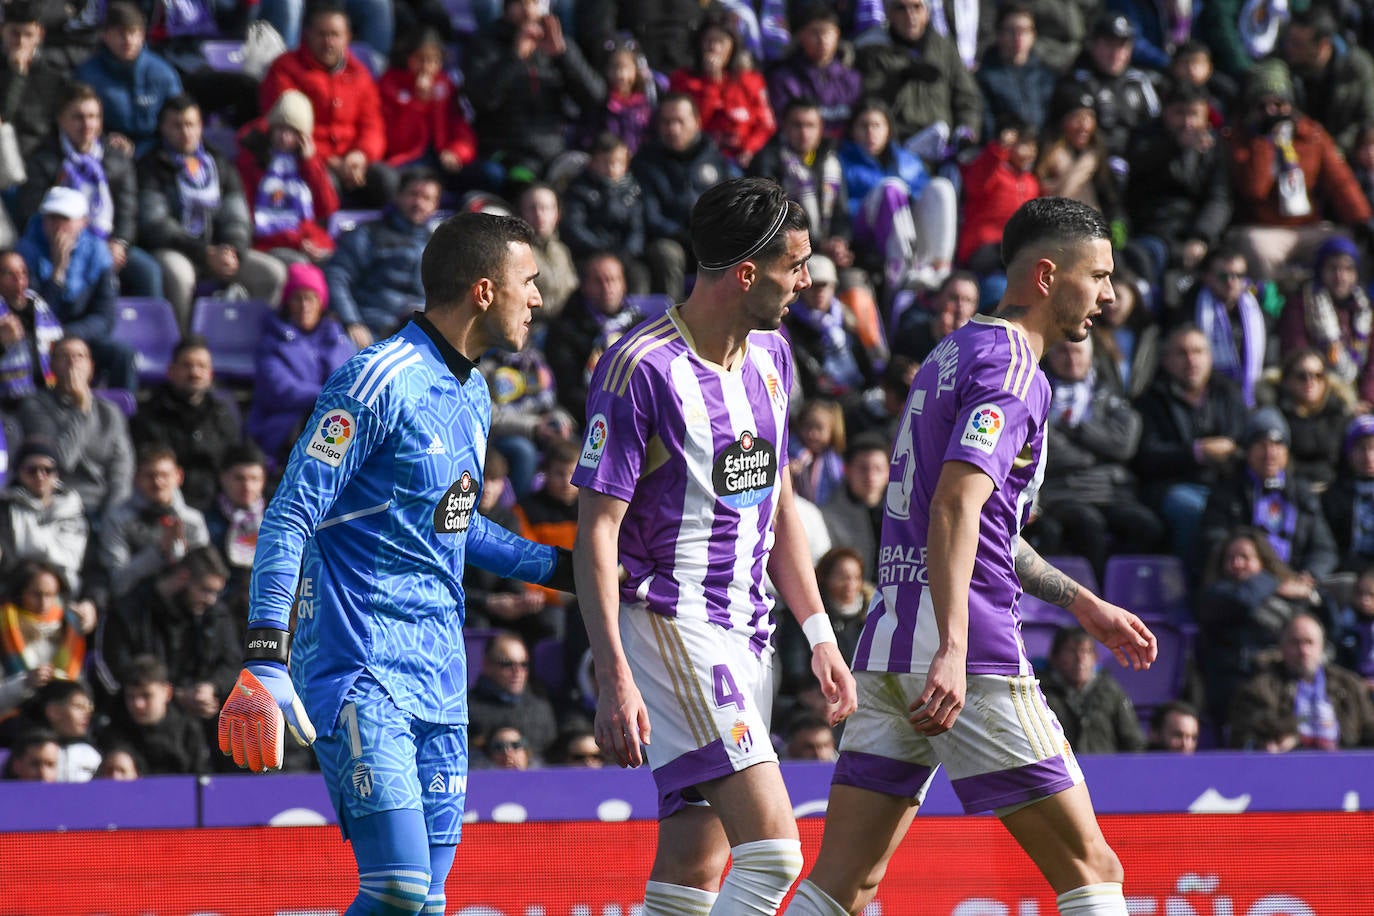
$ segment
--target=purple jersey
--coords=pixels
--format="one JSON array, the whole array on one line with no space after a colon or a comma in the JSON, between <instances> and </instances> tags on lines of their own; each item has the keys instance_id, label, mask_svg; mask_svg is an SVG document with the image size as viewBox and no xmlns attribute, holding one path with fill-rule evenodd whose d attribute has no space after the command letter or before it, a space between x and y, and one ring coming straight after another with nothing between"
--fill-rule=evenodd
<instances>
[{"instance_id":1,"label":"purple jersey","mask_svg":"<svg viewBox=\"0 0 1374 916\"><path fill-rule=\"evenodd\" d=\"M886 503L877 570L878 588L856 651L853 670L925 674L939 641L928 585L927 546L930 502L944 463L955 459L975 465L992 479L996 488L981 511L978 548L970 585L967 666L968 674L1026 675L1032 673L1020 636L1018 606L1021 590L1013 565L1021 526L1025 523L1043 475L1044 437L1051 387L1038 366L1029 341L1016 325L994 318L978 317L940 342L915 376L898 431Z\"/></svg>"},{"instance_id":2,"label":"purple jersey","mask_svg":"<svg viewBox=\"0 0 1374 916\"><path fill-rule=\"evenodd\" d=\"M739 366L729 371L698 356L675 308L627 332L598 362L589 390L587 435L572 482L629 503L619 535L619 557L626 574L621 584L621 600L666 616L693 616L748 636L758 653L767 646L772 629L771 600L764 588L764 572L772 542L778 480L787 459L788 394L794 381L791 351L777 332L752 332Z\"/></svg>"}]
</instances>

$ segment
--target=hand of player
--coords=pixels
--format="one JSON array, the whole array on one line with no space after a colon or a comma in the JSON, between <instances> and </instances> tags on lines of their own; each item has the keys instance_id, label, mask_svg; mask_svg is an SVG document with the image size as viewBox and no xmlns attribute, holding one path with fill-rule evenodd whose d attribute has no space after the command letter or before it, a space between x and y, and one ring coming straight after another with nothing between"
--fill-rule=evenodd
<instances>
[{"instance_id":1,"label":"hand of player","mask_svg":"<svg viewBox=\"0 0 1374 916\"><path fill-rule=\"evenodd\" d=\"M1079 622L1090 635L1111 650L1123 667L1131 667L1137 670L1148 668L1157 656L1157 641L1154 635L1138 616L1120 607L1096 598L1084 612L1075 612Z\"/></svg>"},{"instance_id":2,"label":"hand of player","mask_svg":"<svg viewBox=\"0 0 1374 916\"><path fill-rule=\"evenodd\" d=\"M841 722L854 712L857 707L857 697L855 681L835 642L822 642L813 649L811 667L827 703L826 713L828 724L833 727Z\"/></svg>"},{"instance_id":3,"label":"hand of player","mask_svg":"<svg viewBox=\"0 0 1374 916\"><path fill-rule=\"evenodd\" d=\"M915 730L929 737L943 733L952 727L964 705L966 694L966 656L964 652L942 648L937 651L930 664L924 689L919 697L909 706L909 722Z\"/></svg>"},{"instance_id":4,"label":"hand of player","mask_svg":"<svg viewBox=\"0 0 1374 916\"><path fill-rule=\"evenodd\" d=\"M220 711L218 727L218 741L222 753L232 756L237 765L259 773L281 768L284 754L284 733L287 728L299 744L306 747L315 740L316 732L293 686L285 665L278 662L253 661L246 664Z\"/></svg>"},{"instance_id":5,"label":"hand of player","mask_svg":"<svg viewBox=\"0 0 1374 916\"><path fill-rule=\"evenodd\" d=\"M645 761L641 746L649 744L651 727L646 706L638 689L629 673L618 676L600 679L594 730L598 746L610 752L620 767L637 767Z\"/></svg>"}]
</instances>

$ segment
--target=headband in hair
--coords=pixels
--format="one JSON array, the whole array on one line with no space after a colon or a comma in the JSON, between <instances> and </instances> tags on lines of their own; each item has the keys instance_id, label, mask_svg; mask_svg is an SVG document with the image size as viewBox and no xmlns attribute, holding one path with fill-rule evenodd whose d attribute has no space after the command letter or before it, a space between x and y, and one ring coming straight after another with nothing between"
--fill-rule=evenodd
<instances>
[{"instance_id":1,"label":"headband in hair","mask_svg":"<svg viewBox=\"0 0 1374 916\"><path fill-rule=\"evenodd\" d=\"M744 253L724 261L707 262L699 260L698 266L707 270L725 270L747 260L755 255L774 239L781 228L786 219L789 209L789 201L785 199L775 221L764 235Z\"/></svg>"}]
</instances>

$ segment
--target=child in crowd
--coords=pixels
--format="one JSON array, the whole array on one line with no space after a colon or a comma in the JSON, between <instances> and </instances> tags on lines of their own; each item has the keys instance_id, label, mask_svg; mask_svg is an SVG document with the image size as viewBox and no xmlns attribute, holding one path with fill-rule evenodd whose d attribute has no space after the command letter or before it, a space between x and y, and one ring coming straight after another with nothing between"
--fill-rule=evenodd
<instances>
[{"instance_id":1,"label":"child in crowd","mask_svg":"<svg viewBox=\"0 0 1374 916\"><path fill-rule=\"evenodd\" d=\"M237 163L253 222L253 247L291 262L307 261L321 264L334 252L334 242L325 228L331 215L339 208L339 199L323 158L317 155L313 138L314 112L309 98L294 89L285 91L265 116L248 124L241 133Z\"/></svg>"},{"instance_id":2,"label":"child in crowd","mask_svg":"<svg viewBox=\"0 0 1374 916\"><path fill-rule=\"evenodd\" d=\"M80 680L59 680L51 682L38 693L37 702L43 721L56 735L59 748L57 782L86 782L91 780L101 763L101 755L92 744L90 728L94 706L90 690Z\"/></svg>"},{"instance_id":3,"label":"child in crowd","mask_svg":"<svg viewBox=\"0 0 1374 916\"><path fill-rule=\"evenodd\" d=\"M647 63L633 39L616 43L606 57L603 73L607 89L605 106L587 111L580 131L582 148L589 148L601 133L608 132L618 137L633 157L647 134L654 110L655 84Z\"/></svg>"},{"instance_id":4,"label":"child in crowd","mask_svg":"<svg viewBox=\"0 0 1374 916\"><path fill-rule=\"evenodd\" d=\"M796 419L796 453L789 462L795 494L818 505L823 504L835 489L842 484L844 469L843 455L846 445L844 416L840 405L833 400L817 398L809 400L803 405Z\"/></svg>"},{"instance_id":5,"label":"child in crowd","mask_svg":"<svg viewBox=\"0 0 1374 916\"><path fill-rule=\"evenodd\" d=\"M398 169L422 164L440 170L448 182L477 157L476 137L464 113L457 88L445 71L444 46L441 36L431 28L422 28L411 40L398 46L394 64L382 75L378 85L386 131L387 149L386 164Z\"/></svg>"}]
</instances>

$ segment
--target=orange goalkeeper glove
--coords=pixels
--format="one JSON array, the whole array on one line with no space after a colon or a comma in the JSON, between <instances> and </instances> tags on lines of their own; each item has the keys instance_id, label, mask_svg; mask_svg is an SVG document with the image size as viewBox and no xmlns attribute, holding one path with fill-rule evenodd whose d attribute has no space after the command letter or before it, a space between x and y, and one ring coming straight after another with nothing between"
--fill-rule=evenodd
<instances>
[{"instance_id":1,"label":"orange goalkeeper glove","mask_svg":"<svg viewBox=\"0 0 1374 916\"><path fill-rule=\"evenodd\" d=\"M285 730L289 729L294 739L304 747L315 741L316 732L293 686L285 665L279 662L252 661L247 663L221 709L218 726L218 742L222 752L233 757L236 764L256 772L280 769L283 763Z\"/></svg>"}]
</instances>

